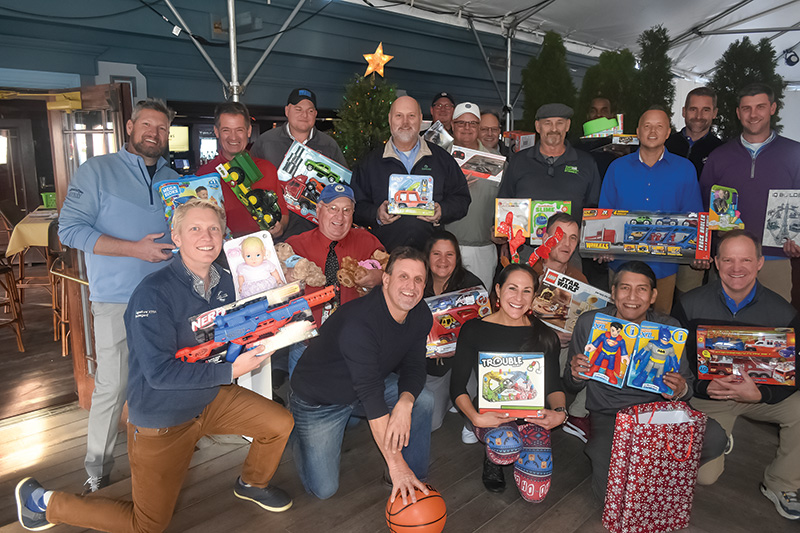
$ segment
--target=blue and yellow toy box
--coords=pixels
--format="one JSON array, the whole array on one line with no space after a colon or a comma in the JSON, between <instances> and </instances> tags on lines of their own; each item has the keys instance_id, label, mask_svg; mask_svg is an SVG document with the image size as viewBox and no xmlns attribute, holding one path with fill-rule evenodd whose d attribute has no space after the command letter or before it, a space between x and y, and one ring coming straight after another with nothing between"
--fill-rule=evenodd
<instances>
[{"instance_id":1,"label":"blue and yellow toy box","mask_svg":"<svg viewBox=\"0 0 800 533\"><path fill-rule=\"evenodd\" d=\"M581 374L589 378L618 388L622 388L630 361L636 351L639 334L639 326L632 322L598 313L595 317L590 334L584 349L584 355L588 356L590 368L587 372Z\"/></svg>"},{"instance_id":2,"label":"blue and yellow toy box","mask_svg":"<svg viewBox=\"0 0 800 533\"><path fill-rule=\"evenodd\" d=\"M663 382L663 375L668 372L678 372L681 359L683 355L688 334L686 329L645 321L641 324L638 344L636 353L632 360L628 373L627 384L630 387L661 394L671 394L675 392Z\"/></svg>"}]
</instances>

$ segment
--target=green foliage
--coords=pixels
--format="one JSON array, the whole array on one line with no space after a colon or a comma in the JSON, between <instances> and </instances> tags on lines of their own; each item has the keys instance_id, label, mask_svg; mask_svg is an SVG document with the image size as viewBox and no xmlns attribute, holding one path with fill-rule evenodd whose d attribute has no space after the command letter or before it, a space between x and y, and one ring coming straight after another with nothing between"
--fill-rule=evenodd
<instances>
[{"instance_id":1,"label":"green foliage","mask_svg":"<svg viewBox=\"0 0 800 533\"><path fill-rule=\"evenodd\" d=\"M342 104L337 113L333 135L343 152L346 162L351 169L368 153L379 146L383 146L390 135L388 116L391 105L395 98L395 85L389 83L383 78L373 73L368 78L357 74L345 88Z\"/></svg>"},{"instance_id":2,"label":"green foliage","mask_svg":"<svg viewBox=\"0 0 800 533\"><path fill-rule=\"evenodd\" d=\"M672 66L672 61L667 54L669 47L669 36L667 31L662 25L658 25L642 32L637 41L641 48L638 90L640 109L635 109L631 116L632 124L638 123L639 117L651 106L658 105L664 108L671 117L675 95L674 76L671 70Z\"/></svg>"},{"instance_id":3,"label":"green foliage","mask_svg":"<svg viewBox=\"0 0 800 533\"><path fill-rule=\"evenodd\" d=\"M725 138L732 138L741 133L741 124L736 116L737 100L737 92L749 83L760 82L769 85L775 93L778 110L771 120L772 127L778 131L783 128L779 124L779 115L786 83L776 71L778 57L768 38L761 39L756 46L747 36L742 39L732 43L715 65L715 71L709 85L717 92L719 111L717 121L721 136Z\"/></svg>"},{"instance_id":4,"label":"green foliage","mask_svg":"<svg viewBox=\"0 0 800 533\"><path fill-rule=\"evenodd\" d=\"M566 50L561 36L550 30L545 35L541 50L538 57L532 57L522 74L525 94L524 110L521 128L534 132L535 113L540 106L548 103L559 102L574 108L576 91L566 60Z\"/></svg>"},{"instance_id":5,"label":"green foliage","mask_svg":"<svg viewBox=\"0 0 800 533\"><path fill-rule=\"evenodd\" d=\"M587 69L579 95L576 112L573 122L573 130L582 136L582 125L588 118L588 111L592 99L602 96L610 100L613 113L621 113L625 115L624 126L626 132L634 132L637 124L632 119L632 113L641 108L637 91L638 74L636 67L636 58L628 49L617 51L606 51L600 55L597 64Z\"/></svg>"}]
</instances>

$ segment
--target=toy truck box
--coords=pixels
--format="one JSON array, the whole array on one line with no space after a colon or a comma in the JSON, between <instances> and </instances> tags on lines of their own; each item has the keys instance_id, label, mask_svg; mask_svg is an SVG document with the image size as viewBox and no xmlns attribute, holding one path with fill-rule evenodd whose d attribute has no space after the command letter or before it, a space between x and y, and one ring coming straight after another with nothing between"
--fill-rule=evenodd
<instances>
[{"instance_id":1,"label":"toy truck box","mask_svg":"<svg viewBox=\"0 0 800 533\"><path fill-rule=\"evenodd\" d=\"M745 328L737 326L701 326L697 327L696 339L697 343L698 378L708 380L730 375L741 376L746 373L755 383L762 384L795 386L795 331L791 328L771 328L761 327Z\"/></svg>"},{"instance_id":2,"label":"toy truck box","mask_svg":"<svg viewBox=\"0 0 800 533\"><path fill-rule=\"evenodd\" d=\"M639 326L632 322L598 313L595 317L589 337L584 348L584 354L589 360L590 369L582 375L617 388L622 388L624 383L631 358L636 352L639 335Z\"/></svg>"},{"instance_id":3,"label":"toy truck box","mask_svg":"<svg viewBox=\"0 0 800 533\"><path fill-rule=\"evenodd\" d=\"M689 264L696 260L708 260L710 256L710 229L708 223L708 213L674 213L584 208L581 236L580 251L582 256L609 255L619 259L637 259L645 261L658 261Z\"/></svg>"},{"instance_id":4,"label":"toy truck box","mask_svg":"<svg viewBox=\"0 0 800 533\"><path fill-rule=\"evenodd\" d=\"M744 229L744 224L740 217L738 209L738 191L733 188L717 185L713 185L710 192L709 211L709 226L710 230L728 231L732 229Z\"/></svg>"},{"instance_id":5,"label":"toy truck box","mask_svg":"<svg viewBox=\"0 0 800 533\"><path fill-rule=\"evenodd\" d=\"M500 183L505 166L506 158L501 155L474 150L459 146L453 146L452 151L452 155L460 167L466 178L474 177L491 180Z\"/></svg>"},{"instance_id":6,"label":"toy truck box","mask_svg":"<svg viewBox=\"0 0 800 533\"><path fill-rule=\"evenodd\" d=\"M544 235L546 234L547 223L550 216L558 212L571 213L571 201L546 201L532 200L531 205L531 226L530 245L538 245L542 244Z\"/></svg>"},{"instance_id":7,"label":"toy truck box","mask_svg":"<svg viewBox=\"0 0 800 533\"><path fill-rule=\"evenodd\" d=\"M350 184L352 173L340 164L301 143L294 141L287 152L278 169L278 178L288 209L317 224L316 209L320 194L326 185L339 182Z\"/></svg>"},{"instance_id":8,"label":"toy truck box","mask_svg":"<svg viewBox=\"0 0 800 533\"><path fill-rule=\"evenodd\" d=\"M246 208L261 229L269 231L282 217L277 194L281 191L271 191L253 187L253 185L263 178L263 175L247 152L243 152L236 155L229 161L219 164L216 169L222 179L231 189L236 197Z\"/></svg>"},{"instance_id":9,"label":"toy truck box","mask_svg":"<svg viewBox=\"0 0 800 533\"><path fill-rule=\"evenodd\" d=\"M663 376L668 372L678 372L680 367L680 361L684 353L688 333L686 329L679 328L651 322L643 321L640 328L639 339L636 353L631 362L626 386L660 394L672 394L676 392L663 382Z\"/></svg>"},{"instance_id":10,"label":"toy truck box","mask_svg":"<svg viewBox=\"0 0 800 533\"><path fill-rule=\"evenodd\" d=\"M388 213L395 215L433 216L435 212L433 196L433 177L426 175L391 174L389 179L388 196Z\"/></svg>"},{"instance_id":11,"label":"toy truck box","mask_svg":"<svg viewBox=\"0 0 800 533\"><path fill-rule=\"evenodd\" d=\"M511 353L479 352L479 360L477 374L480 390L478 401L478 408L480 413L495 411L509 413L512 418L539 417L539 411L544 409L546 392L544 388L544 357L542 353Z\"/></svg>"},{"instance_id":12,"label":"toy truck box","mask_svg":"<svg viewBox=\"0 0 800 533\"><path fill-rule=\"evenodd\" d=\"M522 231L522 235L527 239L531 236L531 199L509 198L497 198L495 201L495 236L498 237L504 236L509 237L515 235L518 231ZM504 224L510 232L503 231Z\"/></svg>"},{"instance_id":13,"label":"toy truck box","mask_svg":"<svg viewBox=\"0 0 800 533\"><path fill-rule=\"evenodd\" d=\"M425 301L433 316L433 325L427 339L426 354L427 358L440 358L454 356L457 338L461 328L466 321L491 314L487 291L482 286L477 286L426 298Z\"/></svg>"},{"instance_id":14,"label":"toy truck box","mask_svg":"<svg viewBox=\"0 0 800 533\"><path fill-rule=\"evenodd\" d=\"M542 277L540 287L532 303L532 312L549 326L558 331L571 333L579 316L588 311L602 308L611 303L611 295L592 286L574 279L564 274L551 270L547 270Z\"/></svg>"}]
</instances>

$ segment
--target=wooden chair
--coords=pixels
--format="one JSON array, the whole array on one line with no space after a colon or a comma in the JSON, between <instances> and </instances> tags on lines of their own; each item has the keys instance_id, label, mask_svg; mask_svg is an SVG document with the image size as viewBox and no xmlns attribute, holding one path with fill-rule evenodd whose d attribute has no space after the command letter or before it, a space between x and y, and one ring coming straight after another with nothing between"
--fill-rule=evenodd
<instances>
[{"instance_id":1,"label":"wooden chair","mask_svg":"<svg viewBox=\"0 0 800 533\"><path fill-rule=\"evenodd\" d=\"M5 327L10 327L14 330L16 337L19 351L24 353L25 349L22 338L21 330L25 328L22 316L22 310L13 269L3 259L0 263L0 287L5 291L5 296L0 297L0 306L7 310L10 318L4 317L0 317L0 328Z\"/></svg>"}]
</instances>

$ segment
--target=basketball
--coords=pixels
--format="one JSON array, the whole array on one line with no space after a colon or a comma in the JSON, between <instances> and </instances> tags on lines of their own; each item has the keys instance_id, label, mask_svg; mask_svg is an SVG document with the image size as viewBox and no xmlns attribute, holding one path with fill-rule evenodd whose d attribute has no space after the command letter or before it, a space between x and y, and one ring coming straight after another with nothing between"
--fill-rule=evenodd
<instances>
[{"instance_id":1,"label":"basketball","mask_svg":"<svg viewBox=\"0 0 800 533\"><path fill-rule=\"evenodd\" d=\"M386 520L390 531L394 533L439 533L443 530L447 516L446 505L441 494L429 485L425 485L430 492L427 496L420 490L415 488L417 502L413 503L403 504L402 498L398 495L393 503L389 498L386 507Z\"/></svg>"}]
</instances>

